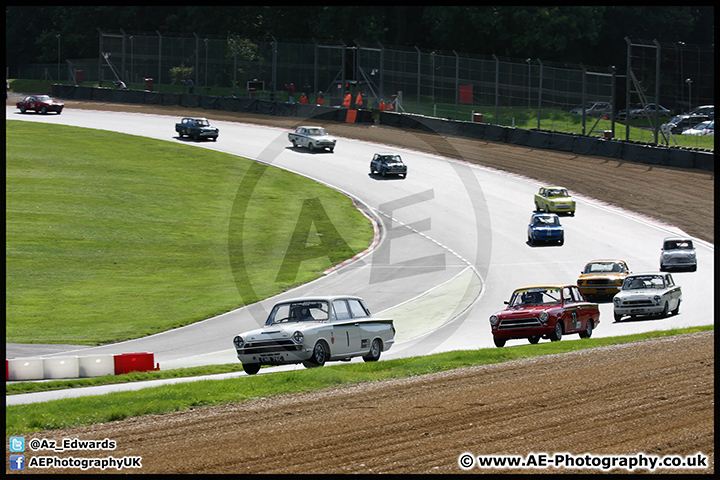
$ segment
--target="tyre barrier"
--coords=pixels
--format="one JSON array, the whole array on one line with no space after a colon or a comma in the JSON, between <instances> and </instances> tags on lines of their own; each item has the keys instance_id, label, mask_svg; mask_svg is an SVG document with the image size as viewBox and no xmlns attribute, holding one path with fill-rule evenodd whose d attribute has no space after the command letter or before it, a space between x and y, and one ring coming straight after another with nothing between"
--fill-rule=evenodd
<instances>
[{"instance_id":1,"label":"tyre barrier","mask_svg":"<svg viewBox=\"0 0 720 480\"><path fill-rule=\"evenodd\" d=\"M41 358L22 358L6 360L6 381L22 381L95 377L128 373L160 370L159 365L154 363L154 353L125 353L116 355L109 354L105 355L77 356Z\"/></svg>"}]
</instances>

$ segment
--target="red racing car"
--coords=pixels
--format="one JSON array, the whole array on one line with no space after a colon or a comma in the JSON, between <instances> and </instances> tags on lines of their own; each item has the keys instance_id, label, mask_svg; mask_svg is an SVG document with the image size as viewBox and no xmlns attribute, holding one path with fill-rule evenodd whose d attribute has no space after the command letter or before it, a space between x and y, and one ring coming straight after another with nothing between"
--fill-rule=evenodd
<instances>
[{"instance_id":1,"label":"red racing car","mask_svg":"<svg viewBox=\"0 0 720 480\"><path fill-rule=\"evenodd\" d=\"M63 103L55 101L49 95L31 95L17 103L17 108L20 109L21 113L25 113L29 110L33 110L37 113L46 114L49 112L55 112L60 115L64 107Z\"/></svg>"},{"instance_id":2,"label":"red racing car","mask_svg":"<svg viewBox=\"0 0 720 480\"><path fill-rule=\"evenodd\" d=\"M508 339L527 338L531 344L536 344L543 337L557 342L565 334L578 333L581 338L589 338L599 323L599 309L597 304L587 302L577 285L555 284L546 284L516 289L507 305L506 309L489 317L494 342L497 347L503 347Z\"/></svg>"}]
</instances>

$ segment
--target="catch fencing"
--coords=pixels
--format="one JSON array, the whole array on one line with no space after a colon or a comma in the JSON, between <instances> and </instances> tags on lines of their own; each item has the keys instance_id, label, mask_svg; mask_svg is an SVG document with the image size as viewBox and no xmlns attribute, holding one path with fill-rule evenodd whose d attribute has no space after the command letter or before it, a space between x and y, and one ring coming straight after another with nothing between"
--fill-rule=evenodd
<instances>
[{"instance_id":1,"label":"catch fencing","mask_svg":"<svg viewBox=\"0 0 720 480\"><path fill-rule=\"evenodd\" d=\"M361 91L364 108L376 108L382 99L400 112L458 120L472 119L473 114L481 114L483 122L509 126L531 119L535 128L562 130L552 112L565 111L593 102L609 102L619 109L639 101L637 94L625 87L625 65L598 67L559 64L539 59L517 59L410 48L317 41L302 43L276 40L251 40L232 35L217 37L197 35L186 37L141 33L99 31L98 57L94 60L69 60L64 64L43 68L61 83L78 84L88 82L111 87L113 82L121 80L130 88L172 93L192 92L205 95L245 97L289 102L289 85L295 88L294 102L305 92L310 103L317 103L322 91L323 105L339 106L348 90L354 100ZM645 48L631 48L623 44L618 49L626 49L645 101L659 103L679 114L692 106L714 103L714 48L694 45L664 45L656 51ZM588 119L588 130L592 131L594 120Z\"/></svg>"}]
</instances>

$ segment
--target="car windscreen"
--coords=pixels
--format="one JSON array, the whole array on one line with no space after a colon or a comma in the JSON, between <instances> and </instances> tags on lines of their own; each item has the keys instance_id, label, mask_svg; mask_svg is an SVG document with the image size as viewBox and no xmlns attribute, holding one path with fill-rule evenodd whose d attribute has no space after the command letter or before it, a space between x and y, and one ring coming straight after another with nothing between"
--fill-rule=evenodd
<instances>
[{"instance_id":1,"label":"car windscreen","mask_svg":"<svg viewBox=\"0 0 720 480\"><path fill-rule=\"evenodd\" d=\"M515 291L509 303L509 307L521 307L533 305L536 306L556 304L561 303L561 291L557 288L553 288L540 287L534 288L523 289Z\"/></svg>"},{"instance_id":2,"label":"car windscreen","mask_svg":"<svg viewBox=\"0 0 720 480\"><path fill-rule=\"evenodd\" d=\"M664 250L691 249L693 249L693 245L691 240L687 240L685 241L671 241L665 242L664 246Z\"/></svg>"},{"instance_id":3,"label":"car windscreen","mask_svg":"<svg viewBox=\"0 0 720 480\"><path fill-rule=\"evenodd\" d=\"M626 278L622 286L622 290L631 290L654 289L665 289L665 282L662 276L658 275L648 275L646 276L638 276Z\"/></svg>"},{"instance_id":4,"label":"car windscreen","mask_svg":"<svg viewBox=\"0 0 720 480\"><path fill-rule=\"evenodd\" d=\"M324 321L328 320L329 313L328 302L324 301L299 301L294 302L279 304L274 307L267 320L266 325L276 324L290 322L305 322Z\"/></svg>"},{"instance_id":5,"label":"car windscreen","mask_svg":"<svg viewBox=\"0 0 720 480\"><path fill-rule=\"evenodd\" d=\"M625 268L620 264L616 262L595 262L587 265L583 273L607 273L614 272L612 273L624 272Z\"/></svg>"},{"instance_id":6,"label":"car windscreen","mask_svg":"<svg viewBox=\"0 0 720 480\"><path fill-rule=\"evenodd\" d=\"M560 225L558 217L554 216L535 216L533 219L533 225L538 226L549 226Z\"/></svg>"}]
</instances>

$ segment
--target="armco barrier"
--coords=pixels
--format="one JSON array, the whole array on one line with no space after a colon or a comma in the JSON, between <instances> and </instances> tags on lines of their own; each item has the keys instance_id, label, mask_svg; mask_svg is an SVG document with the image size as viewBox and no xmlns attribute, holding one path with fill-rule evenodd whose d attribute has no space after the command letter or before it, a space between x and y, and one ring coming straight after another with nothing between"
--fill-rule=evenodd
<instances>
[{"instance_id":1,"label":"armco barrier","mask_svg":"<svg viewBox=\"0 0 720 480\"><path fill-rule=\"evenodd\" d=\"M67 378L74 378L95 377L109 375L116 375L138 371L152 371L159 370L159 364L155 365L153 353L126 353L117 355L101 355L79 356L36 358L23 358L6 360L6 381L22 381Z\"/></svg>"},{"instance_id":2,"label":"armco barrier","mask_svg":"<svg viewBox=\"0 0 720 480\"><path fill-rule=\"evenodd\" d=\"M602 137L537 130L527 130L484 123L452 120L419 115L384 111L379 116L381 124L395 127L416 129L446 135L460 136L490 141L570 152L581 155L595 155L636 162L714 171L714 152L706 150L688 149L680 147L669 147ZM127 90L54 84L51 93L58 98L86 100L99 100L108 102L171 105L212 110L236 111L279 116L291 116L341 122L348 122L347 109L306 104L279 102L249 98L222 97L194 94L177 94L143 90ZM372 111L357 110L354 123L374 123Z\"/></svg>"},{"instance_id":3,"label":"armco barrier","mask_svg":"<svg viewBox=\"0 0 720 480\"><path fill-rule=\"evenodd\" d=\"M148 104L170 106L180 106L188 108L199 108L210 110L236 111L281 116L293 116L342 122L346 122L348 109L328 106L320 106L313 104L306 104L279 102L250 98L224 97L184 93L165 93L153 91L105 88L53 84L52 89L52 95L63 99L94 100L106 102ZM354 123L374 123L372 113L368 110L357 109Z\"/></svg>"},{"instance_id":4,"label":"armco barrier","mask_svg":"<svg viewBox=\"0 0 720 480\"><path fill-rule=\"evenodd\" d=\"M533 148L544 148L584 155L597 155L634 162L714 171L714 152L706 150L658 145L600 137L540 130L526 130L496 125L434 118L411 114L394 112L382 112L380 116L380 123L384 125L421 130L446 135L455 135L497 142L529 146Z\"/></svg>"}]
</instances>

